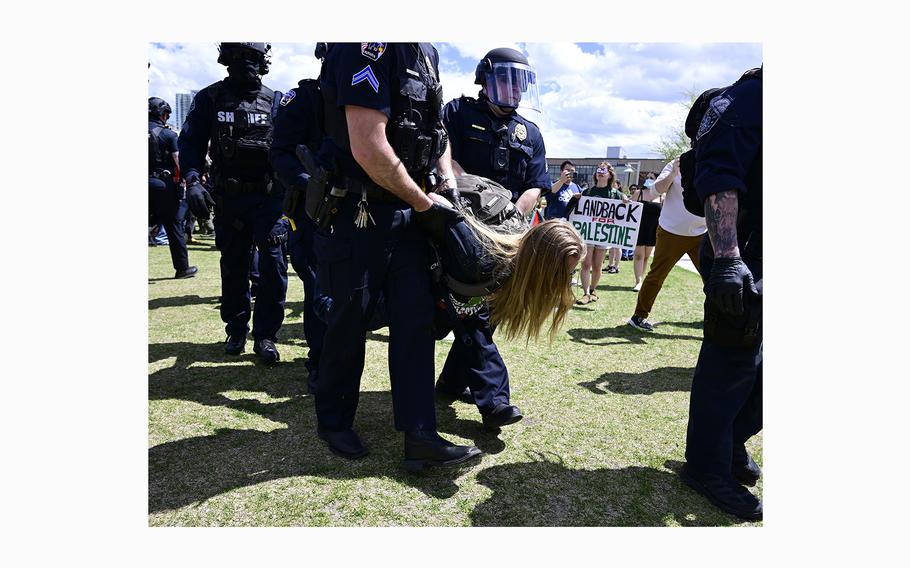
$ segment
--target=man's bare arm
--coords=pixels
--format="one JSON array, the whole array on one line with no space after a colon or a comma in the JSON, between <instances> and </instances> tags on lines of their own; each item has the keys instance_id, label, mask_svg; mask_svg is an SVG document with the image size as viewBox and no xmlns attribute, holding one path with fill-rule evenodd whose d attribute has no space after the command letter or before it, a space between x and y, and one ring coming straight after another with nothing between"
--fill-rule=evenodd
<instances>
[{"instance_id":1,"label":"man's bare arm","mask_svg":"<svg viewBox=\"0 0 910 568\"><path fill-rule=\"evenodd\" d=\"M738 210L738 192L734 190L728 190L709 196L704 205L707 230L716 258L731 258L741 256L738 246L736 225Z\"/></svg>"},{"instance_id":2,"label":"man's bare arm","mask_svg":"<svg viewBox=\"0 0 910 568\"><path fill-rule=\"evenodd\" d=\"M413 207L415 211L421 212L430 208L433 203L408 174L406 169L389 144L386 137L386 127L388 119L381 111L347 104L345 110L352 153L354 158L375 183L388 190Z\"/></svg>"},{"instance_id":3,"label":"man's bare arm","mask_svg":"<svg viewBox=\"0 0 910 568\"><path fill-rule=\"evenodd\" d=\"M524 215L527 216L536 205L539 198L542 192L541 188L529 188L523 192L515 204L516 208Z\"/></svg>"}]
</instances>

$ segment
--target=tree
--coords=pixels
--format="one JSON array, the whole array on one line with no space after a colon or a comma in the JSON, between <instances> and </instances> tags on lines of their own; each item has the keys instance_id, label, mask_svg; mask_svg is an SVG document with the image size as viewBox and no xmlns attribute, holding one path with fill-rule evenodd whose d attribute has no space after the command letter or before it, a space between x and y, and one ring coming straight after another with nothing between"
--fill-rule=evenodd
<instances>
[{"instance_id":1,"label":"tree","mask_svg":"<svg viewBox=\"0 0 910 568\"><path fill-rule=\"evenodd\" d=\"M690 143L689 138L685 133L685 119L699 94L692 90L688 90L683 93L684 98L680 103L684 111L679 125L666 135L662 137L656 145L651 148L656 152L660 154L664 160L668 162L674 159L690 148Z\"/></svg>"}]
</instances>

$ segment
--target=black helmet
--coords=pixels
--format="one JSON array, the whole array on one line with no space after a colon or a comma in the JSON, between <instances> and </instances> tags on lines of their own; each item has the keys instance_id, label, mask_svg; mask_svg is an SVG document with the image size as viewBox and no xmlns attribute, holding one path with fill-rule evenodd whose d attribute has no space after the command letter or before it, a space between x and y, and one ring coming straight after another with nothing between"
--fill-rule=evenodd
<instances>
[{"instance_id":1,"label":"black helmet","mask_svg":"<svg viewBox=\"0 0 910 568\"><path fill-rule=\"evenodd\" d=\"M219 44L219 56L217 62L225 66L229 66L231 62L237 59L247 59L255 61L259 63L259 74L264 75L268 73L269 62L269 54L271 47L271 43L239 42L223 42Z\"/></svg>"},{"instance_id":2,"label":"black helmet","mask_svg":"<svg viewBox=\"0 0 910 568\"><path fill-rule=\"evenodd\" d=\"M148 113L150 118L157 120L162 119L164 114L171 114L172 110L168 103L162 99L157 97L150 97L148 100Z\"/></svg>"},{"instance_id":3,"label":"black helmet","mask_svg":"<svg viewBox=\"0 0 910 568\"><path fill-rule=\"evenodd\" d=\"M475 70L475 83L484 87L488 98L495 104L503 107L515 109L520 105L539 111L539 101L536 74L530 66L527 58L519 51L509 48L498 48L488 52L478 64Z\"/></svg>"}]
</instances>

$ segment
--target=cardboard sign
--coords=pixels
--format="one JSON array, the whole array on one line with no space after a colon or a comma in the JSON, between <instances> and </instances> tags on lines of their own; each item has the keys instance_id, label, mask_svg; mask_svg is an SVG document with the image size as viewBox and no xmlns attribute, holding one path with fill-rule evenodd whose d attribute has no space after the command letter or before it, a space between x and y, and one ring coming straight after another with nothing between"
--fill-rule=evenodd
<instances>
[{"instance_id":1,"label":"cardboard sign","mask_svg":"<svg viewBox=\"0 0 910 568\"><path fill-rule=\"evenodd\" d=\"M618 247L628 250L634 250L637 241L637 237L644 205L639 202L624 203L620 200L584 196L579 198L574 210L570 215L568 219L573 225L587 244L603 247Z\"/></svg>"}]
</instances>

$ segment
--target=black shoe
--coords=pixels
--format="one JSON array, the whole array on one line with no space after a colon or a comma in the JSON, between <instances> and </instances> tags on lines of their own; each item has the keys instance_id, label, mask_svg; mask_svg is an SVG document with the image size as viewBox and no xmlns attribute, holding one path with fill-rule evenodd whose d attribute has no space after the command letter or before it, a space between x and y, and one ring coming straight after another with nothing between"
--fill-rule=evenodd
<instances>
[{"instance_id":1,"label":"black shoe","mask_svg":"<svg viewBox=\"0 0 910 568\"><path fill-rule=\"evenodd\" d=\"M199 271L195 266L191 266L183 270L176 271L174 279L178 279L191 278Z\"/></svg>"},{"instance_id":2,"label":"black shoe","mask_svg":"<svg viewBox=\"0 0 910 568\"><path fill-rule=\"evenodd\" d=\"M499 404L491 411L483 415L482 419L484 427L489 430L496 430L503 426L511 424L520 421L523 417L519 409L515 405Z\"/></svg>"},{"instance_id":3,"label":"black shoe","mask_svg":"<svg viewBox=\"0 0 910 568\"><path fill-rule=\"evenodd\" d=\"M682 481L706 497L715 505L722 510L741 519L749 521L757 521L762 519L762 502L746 489L732 480L716 475L695 475L687 463L680 471Z\"/></svg>"},{"instance_id":4,"label":"black shoe","mask_svg":"<svg viewBox=\"0 0 910 568\"><path fill-rule=\"evenodd\" d=\"M229 336L228 337L225 343L225 353L231 355L238 355L245 352L246 334Z\"/></svg>"},{"instance_id":5,"label":"black shoe","mask_svg":"<svg viewBox=\"0 0 910 568\"><path fill-rule=\"evenodd\" d=\"M444 439L436 431L415 431L405 433L405 457L403 463L405 469L412 472L418 472L435 467L448 467L458 465L482 454L481 450L473 446L458 446Z\"/></svg>"},{"instance_id":6,"label":"black shoe","mask_svg":"<svg viewBox=\"0 0 910 568\"><path fill-rule=\"evenodd\" d=\"M435 391L437 396L448 401L453 401L458 400L470 404L474 404L474 398L468 387L465 387L463 391L455 393L443 387L441 389L438 382Z\"/></svg>"},{"instance_id":7,"label":"black shoe","mask_svg":"<svg viewBox=\"0 0 910 568\"><path fill-rule=\"evenodd\" d=\"M326 441L331 452L341 457L352 460L361 458L368 455L369 451L363 445L355 431L350 429L339 431L330 431L318 426L317 433L320 439Z\"/></svg>"},{"instance_id":8,"label":"black shoe","mask_svg":"<svg viewBox=\"0 0 910 568\"><path fill-rule=\"evenodd\" d=\"M742 484L750 487L755 486L762 473L759 467L747 451L744 446L734 446L732 465L732 474L735 479Z\"/></svg>"},{"instance_id":9,"label":"black shoe","mask_svg":"<svg viewBox=\"0 0 910 568\"><path fill-rule=\"evenodd\" d=\"M626 322L631 326L641 331L652 332L653 328L652 324L648 322L645 318L638 316L634 315Z\"/></svg>"},{"instance_id":10,"label":"black shoe","mask_svg":"<svg viewBox=\"0 0 910 568\"><path fill-rule=\"evenodd\" d=\"M264 339L260 340L254 341L254 352L258 355L261 362L265 364L270 365L277 363L280 359L279 353L273 341L268 339Z\"/></svg>"}]
</instances>

